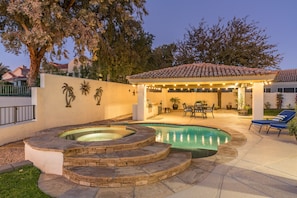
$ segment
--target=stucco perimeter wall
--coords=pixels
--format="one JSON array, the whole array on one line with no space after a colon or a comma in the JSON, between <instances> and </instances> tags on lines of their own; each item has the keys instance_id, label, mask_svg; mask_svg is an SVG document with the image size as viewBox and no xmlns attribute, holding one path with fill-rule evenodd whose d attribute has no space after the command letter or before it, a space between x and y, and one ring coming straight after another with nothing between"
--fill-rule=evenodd
<instances>
[{"instance_id":1,"label":"stucco perimeter wall","mask_svg":"<svg viewBox=\"0 0 297 198\"><path fill-rule=\"evenodd\" d=\"M287 109L287 108L294 109L295 107L296 98L297 94L295 93L282 93L283 97L282 108ZM277 95L279 93L275 92L273 93L264 93L264 104L268 102L272 105L271 106L270 108L277 108L276 103L277 105L277 99L276 101Z\"/></svg>"},{"instance_id":2,"label":"stucco perimeter wall","mask_svg":"<svg viewBox=\"0 0 297 198\"><path fill-rule=\"evenodd\" d=\"M36 104L36 120L12 125L0 126L0 145L19 140L32 136L37 132L44 129L68 125L73 125L114 118L127 115L132 115L132 108L133 104L137 103L137 95L133 95L133 91L135 88L131 85L101 81L70 77L45 74L41 74L41 85L37 88L32 88L32 104ZM70 103L72 107L66 107L65 91L63 94L63 90L64 83L71 87L76 98ZM96 90L101 87L103 91L101 99L100 105L96 105L97 102L94 97ZM82 94L81 87L84 82L88 83L90 87L89 92L87 95Z\"/></svg>"},{"instance_id":3,"label":"stucco perimeter wall","mask_svg":"<svg viewBox=\"0 0 297 198\"><path fill-rule=\"evenodd\" d=\"M132 114L132 105L137 102L137 96L134 96L131 90L133 89L132 85L121 84L103 81L92 80L62 76L59 76L44 74L44 80L39 91L38 97L42 103L37 104L39 116L37 118L41 117L46 119L45 124L45 128L49 128L53 126L61 126L66 125L86 123L100 120L109 119L129 114ZM66 107L66 90L63 94L65 84L65 83L72 88L75 99L70 103L71 107ZM96 101L94 97L98 88L102 88L103 92L99 106ZM90 90L86 95L82 93L81 88L82 84L89 84Z\"/></svg>"}]
</instances>

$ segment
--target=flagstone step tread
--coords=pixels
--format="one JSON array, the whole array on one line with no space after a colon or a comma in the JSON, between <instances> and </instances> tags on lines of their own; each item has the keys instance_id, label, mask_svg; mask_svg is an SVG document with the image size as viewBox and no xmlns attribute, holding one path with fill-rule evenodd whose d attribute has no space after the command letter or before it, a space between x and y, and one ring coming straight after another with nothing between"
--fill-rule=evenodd
<instances>
[{"instance_id":1,"label":"flagstone step tread","mask_svg":"<svg viewBox=\"0 0 297 198\"><path fill-rule=\"evenodd\" d=\"M131 166L143 164L153 162L162 159L166 158L170 151L171 144L162 143L156 142L148 146L142 148L131 150L118 151L110 153L92 154L88 154L73 156L68 156L64 157L64 166Z\"/></svg>"},{"instance_id":2,"label":"flagstone step tread","mask_svg":"<svg viewBox=\"0 0 297 198\"><path fill-rule=\"evenodd\" d=\"M84 166L64 167L63 176L73 182L78 184L87 186L108 187L122 187L144 185L154 183L166 179L182 172L191 164L191 152L173 152L168 155L167 158L151 163L140 165L135 166L117 167L104 167Z\"/></svg>"}]
</instances>

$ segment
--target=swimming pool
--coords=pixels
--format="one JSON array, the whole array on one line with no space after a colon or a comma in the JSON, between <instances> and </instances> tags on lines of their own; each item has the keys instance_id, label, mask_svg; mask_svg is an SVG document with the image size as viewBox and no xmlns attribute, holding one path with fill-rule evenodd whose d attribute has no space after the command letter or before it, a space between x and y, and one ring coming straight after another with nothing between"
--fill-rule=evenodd
<instances>
[{"instance_id":1,"label":"swimming pool","mask_svg":"<svg viewBox=\"0 0 297 198\"><path fill-rule=\"evenodd\" d=\"M218 129L198 126L188 125L161 124L157 123L145 123L140 125L152 128L156 130L156 142L162 142L171 144L173 149L178 149L194 151L199 151L203 150L210 151L217 151L219 145L230 142L231 137L230 135ZM212 153L214 152L209 152Z\"/></svg>"}]
</instances>

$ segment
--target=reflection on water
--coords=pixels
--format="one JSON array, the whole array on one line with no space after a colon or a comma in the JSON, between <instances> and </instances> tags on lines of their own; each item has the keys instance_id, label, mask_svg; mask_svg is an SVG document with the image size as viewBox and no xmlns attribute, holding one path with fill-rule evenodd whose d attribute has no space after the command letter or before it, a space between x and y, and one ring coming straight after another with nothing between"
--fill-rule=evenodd
<instances>
[{"instance_id":1,"label":"reflection on water","mask_svg":"<svg viewBox=\"0 0 297 198\"><path fill-rule=\"evenodd\" d=\"M226 143L230 141L230 136L227 134L217 129L210 128L197 126L181 126L177 125L159 124L142 124L142 125L156 129L156 141L161 142L172 144L173 149L174 148L188 149L193 150L198 149L217 150L218 146L222 144Z\"/></svg>"}]
</instances>

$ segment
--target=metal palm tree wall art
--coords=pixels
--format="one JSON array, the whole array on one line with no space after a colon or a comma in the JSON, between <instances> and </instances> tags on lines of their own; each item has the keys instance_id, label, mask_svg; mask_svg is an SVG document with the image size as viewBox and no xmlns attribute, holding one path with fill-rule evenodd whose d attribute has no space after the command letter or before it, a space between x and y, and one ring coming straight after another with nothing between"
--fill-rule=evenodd
<instances>
[{"instance_id":1,"label":"metal palm tree wall art","mask_svg":"<svg viewBox=\"0 0 297 198\"><path fill-rule=\"evenodd\" d=\"M96 94L95 92L94 98L97 102L96 105L100 105L102 95L103 91L102 87L96 89Z\"/></svg>"},{"instance_id":2,"label":"metal palm tree wall art","mask_svg":"<svg viewBox=\"0 0 297 198\"><path fill-rule=\"evenodd\" d=\"M89 82L83 81L83 83L81 83L80 89L82 93L82 95L88 95L90 90L90 87Z\"/></svg>"},{"instance_id":3,"label":"metal palm tree wall art","mask_svg":"<svg viewBox=\"0 0 297 198\"><path fill-rule=\"evenodd\" d=\"M74 101L76 96L75 96L73 91L73 87L68 85L67 83L64 83L63 87L62 85L63 93L64 94L65 94L66 107L69 108L71 107L71 102Z\"/></svg>"}]
</instances>

